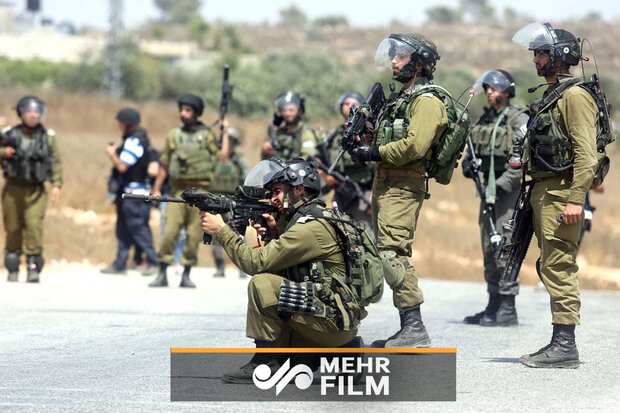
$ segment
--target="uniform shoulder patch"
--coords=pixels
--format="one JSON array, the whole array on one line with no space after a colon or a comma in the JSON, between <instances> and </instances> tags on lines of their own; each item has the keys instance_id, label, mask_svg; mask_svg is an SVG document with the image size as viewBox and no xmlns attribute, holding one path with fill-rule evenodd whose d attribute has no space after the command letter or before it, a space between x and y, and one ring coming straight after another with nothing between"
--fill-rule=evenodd
<instances>
[{"instance_id":1,"label":"uniform shoulder patch","mask_svg":"<svg viewBox=\"0 0 620 413\"><path fill-rule=\"evenodd\" d=\"M298 223L303 224L316 219L316 217L310 216L304 216L300 218L295 222Z\"/></svg>"}]
</instances>

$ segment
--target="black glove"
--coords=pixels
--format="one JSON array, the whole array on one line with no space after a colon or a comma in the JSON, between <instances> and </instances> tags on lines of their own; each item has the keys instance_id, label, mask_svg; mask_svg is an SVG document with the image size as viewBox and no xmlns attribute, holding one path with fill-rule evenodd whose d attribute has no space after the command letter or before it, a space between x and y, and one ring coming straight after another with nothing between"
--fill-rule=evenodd
<instances>
[{"instance_id":1,"label":"black glove","mask_svg":"<svg viewBox=\"0 0 620 413\"><path fill-rule=\"evenodd\" d=\"M382 159L381 155L377 147L363 146L352 149L351 154L352 159L357 163L363 165L370 161L381 161Z\"/></svg>"},{"instance_id":2,"label":"black glove","mask_svg":"<svg viewBox=\"0 0 620 413\"><path fill-rule=\"evenodd\" d=\"M468 152L461 163L462 170L463 174L466 178L473 179L474 179L474 175L473 171L471 167L471 164L473 160L471 156Z\"/></svg>"}]
</instances>

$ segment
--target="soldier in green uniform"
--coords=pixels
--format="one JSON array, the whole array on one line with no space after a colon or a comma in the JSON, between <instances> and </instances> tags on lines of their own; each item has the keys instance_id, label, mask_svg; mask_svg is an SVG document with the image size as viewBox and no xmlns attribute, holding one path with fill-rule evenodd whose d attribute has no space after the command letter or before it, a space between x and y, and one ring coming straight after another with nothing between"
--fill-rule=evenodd
<instances>
[{"instance_id":1,"label":"soldier in green uniform","mask_svg":"<svg viewBox=\"0 0 620 413\"><path fill-rule=\"evenodd\" d=\"M335 189L334 199L340 209L353 219L368 223L367 227L372 233L371 224L371 212L369 206L361 200L352 185L338 181L334 176L330 175L319 169L319 173L324 180L328 188ZM345 122L333 129L319 145L317 154L324 165L331 165L331 161L335 159L341 147L340 141L346 125L350 110L353 105L359 107L363 99L362 95L357 92L346 92L339 98L337 107ZM349 178L359 185L362 192L370 191L373 179L373 168L369 165L359 165L352 160L349 153L345 152L338 164L336 170L344 176Z\"/></svg>"},{"instance_id":2,"label":"soldier in green uniform","mask_svg":"<svg viewBox=\"0 0 620 413\"><path fill-rule=\"evenodd\" d=\"M218 163L215 170L213 181L210 188L210 192L226 194L234 194L237 187L243 184L249 168L249 164L244 155L235 150L241 143L241 134L235 129L231 127L228 130L230 151L228 163ZM215 277L225 277L225 261L221 246L215 241L212 245L213 255L216 267ZM240 269L239 274L242 279L247 276Z\"/></svg>"},{"instance_id":3,"label":"soldier in green uniform","mask_svg":"<svg viewBox=\"0 0 620 413\"><path fill-rule=\"evenodd\" d=\"M205 233L213 234L232 260L244 271L253 276L248 287L247 336L254 339L257 348L290 347L319 347L360 346L360 340L355 338L360 320L367 314L364 308L359 305L348 278L343 247L334 223L327 219L332 213L317 197L320 190L320 178L313 163L297 159L285 163L275 158L262 161L249 172L245 186L266 187L271 191L271 202L279 209L278 223L286 226L280 235L276 230L276 219L266 214L268 228L276 237L262 248L254 249L225 224L221 216L202 212L202 228ZM248 364L223 376L223 381L235 383L251 383L253 370L260 364L269 364L273 371L279 367L277 354L257 353Z\"/></svg>"},{"instance_id":4,"label":"soldier in green uniform","mask_svg":"<svg viewBox=\"0 0 620 413\"><path fill-rule=\"evenodd\" d=\"M373 227L376 235L377 247L384 262L385 280L393 291L393 303L399 312L401 329L386 340L379 340L372 344L377 347L426 347L430 345L430 338L422 321L420 307L423 302L423 297L414 268L408 260L412 253L412 245L418 217L423 202L428 196L428 184L426 174L427 162L432 156L432 146L439 143L439 139L448 124L446 107L436 94L425 88L431 82L439 55L434 43L419 33L406 34L392 34L381 42L376 52L375 59L377 65L391 68L395 80L403 83L403 88L397 93L392 93L374 126L376 146L361 146L352 150L353 159L360 163L371 161L377 162L372 194Z\"/></svg>"},{"instance_id":5,"label":"soldier in green uniform","mask_svg":"<svg viewBox=\"0 0 620 413\"><path fill-rule=\"evenodd\" d=\"M569 32L561 29L553 29L549 23L533 23L522 28L514 36L512 41L526 47L534 53L533 61L538 75L544 77L548 86L541 100L533 103L530 108L532 117L528 125L528 143L523 154L523 162L527 164L527 171L534 181L531 198L534 231L541 251L539 274L550 296L553 330L550 344L531 354L522 356L519 361L530 367L579 368L579 357L575 341L575 327L580 321L580 298L576 258L586 192L591 188L597 165L597 132L599 112L596 101L578 78L569 73L570 66L577 65L581 59L579 39Z\"/></svg>"},{"instance_id":6,"label":"soldier in green uniform","mask_svg":"<svg viewBox=\"0 0 620 413\"><path fill-rule=\"evenodd\" d=\"M184 190L194 187L199 190L208 190L213 182L213 176L218 162L227 162L229 153L228 122L225 117L222 122L224 132L220 150L216 144L216 137L212 130L198 120L204 110L204 102L198 95L187 94L180 97L177 102L182 125L171 130L168 134L163 152L160 159L160 170L151 193L156 196L161 196L161 187L167 175L170 179L171 196L179 197ZM191 267L197 264L197 250L202 238L199 215L195 209L187 204L173 203L166 208L166 222L157 257L160 266L158 276L148 286L153 287L164 287L168 285L166 271L168 266L173 263L175 247L181 227L185 227L187 239L183 249L181 263L184 267L180 286L194 288L195 284L190 279Z\"/></svg>"},{"instance_id":7,"label":"soldier in green uniform","mask_svg":"<svg viewBox=\"0 0 620 413\"><path fill-rule=\"evenodd\" d=\"M483 204L493 205L495 228L499 233L512 214L519 194L522 175L522 167L509 167L508 162L512 154L514 142L522 142L525 134L528 117L524 109L511 104L510 99L515 97L515 81L508 72L501 70L488 70L474 83L474 89L478 94L484 90L489 107L485 108L483 114L478 121L470 130L476 158L481 161L480 167L483 177L485 203L481 201L479 221L484 268L484 276L489 297L485 310L464 319L465 324L478 324L484 326L505 326L519 324L515 304L515 298L519 290L518 282L510 286L500 286L499 281L505 265L505 259L501 262L496 262L490 232L490 226ZM466 177L474 179L470 165L472 157L469 151L462 163L463 172Z\"/></svg>"},{"instance_id":8,"label":"soldier in green uniform","mask_svg":"<svg viewBox=\"0 0 620 413\"><path fill-rule=\"evenodd\" d=\"M303 121L303 117L305 112L305 98L297 92L288 91L278 96L275 101L275 111L272 123L268 128L268 133L267 140L262 147L262 158L265 159L270 156L276 156L282 159L292 159L297 157L301 157L305 159L309 156L314 156L316 152L317 138L313 130L306 126Z\"/></svg>"},{"instance_id":9,"label":"soldier in green uniform","mask_svg":"<svg viewBox=\"0 0 620 413\"><path fill-rule=\"evenodd\" d=\"M19 125L3 130L0 145L0 157L6 182L2 194L2 207L6 234L5 253L5 265L8 271L8 281L18 281L20 254L26 254L27 282L39 282L39 275L44 264L43 251L43 222L48 196L44 183L49 180L52 184L51 195L53 203L57 204L60 198L62 182L62 169L56 135L52 129L46 129L42 123L46 110L46 104L35 96L24 96L17 102L16 111L22 121Z\"/></svg>"}]
</instances>

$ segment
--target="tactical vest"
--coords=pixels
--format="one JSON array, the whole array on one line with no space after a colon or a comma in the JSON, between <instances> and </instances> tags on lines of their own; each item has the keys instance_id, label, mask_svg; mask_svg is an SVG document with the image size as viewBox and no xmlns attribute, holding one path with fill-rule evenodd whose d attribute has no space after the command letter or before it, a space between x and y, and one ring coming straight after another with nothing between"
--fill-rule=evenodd
<instances>
[{"instance_id":1,"label":"tactical vest","mask_svg":"<svg viewBox=\"0 0 620 413\"><path fill-rule=\"evenodd\" d=\"M345 152L337 166L338 171L348 176L362 186L363 189L369 189L373 179L373 171L371 167L357 164L353 160L348 152ZM342 133L344 132L344 125L340 125L328 136L329 140L325 143L328 145L329 157L327 164L331 164L331 160L335 159L341 148Z\"/></svg>"},{"instance_id":2,"label":"tactical vest","mask_svg":"<svg viewBox=\"0 0 620 413\"><path fill-rule=\"evenodd\" d=\"M289 279L299 282L310 281L317 286L319 299L327 305L337 310L344 330L357 326L348 324L351 319L357 322L367 315L364 307L379 300L383 292L383 265L376 248L361 225L338 211L326 208L322 201L315 200L299 208L289 223L287 229L299 221L322 218L330 223L335 230L345 261L346 272L344 276L330 272L327 266L320 261L310 261L289 269L288 273Z\"/></svg>"},{"instance_id":3,"label":"tactical vest","mask_svg":"<svg viewBox=\"0 0 620 413\"><path fill-rule=\"evenodd\" d=\"M51 178L52 166L52 162L50 148L50 140L55 138L55 132L52 130L46 130L43 126L39 125L35 131L31 135L24 134L21 124L12 128L5 133L6 139L4 146L11 146L16 150L15 156L9 159L4 157L2 161L2 166L5 178L10 179L15 179L34 184L40 184Z\"/></svg>"},{"instance_id":4,"label":"tactical vest","mask_svg":"<svg viewBox=\"0 0 620 413\"><path fill-rule=\"evenodd\" d=\"M496 171L505 171L508 167L508 161L512 154L513 145L515 137L515 130L519 126L514 124L519 116L527 111L527 109L514 106L510 106L502 110L506 110L506 114L502 118L499 125L497 125L499 116L492 107L486 107L484 113L476 125L472 126L470 131L476 156L482 160L481 168L484 173L488 172L489 164L489 159L485 159L491 157L491 148L490 144L492 139L493 130L497 127L493 152L495 159L495 167Z\"/></svg>"},{"instance_id":5,"label":"tactical vest","mask_svg":"<svg viewBox=\"0 0 620 413\"><path fill-rule=\"evenodd\" d=\"M215 155L217 151L214 135L210 129L204 125L200 124L192 130L187 130L181 127L174 129L174 150L171 155L169 170L169 175L172 180L182 180L193 181L212 180L217 160Z\"/></svg>"},{"instance_id":6,"label":"tactical vest","mask_svg":"<svg viewBox=\"0 0 620 413\"><path fill-rule=\"evenodd\" d=\"M610 161L606 154L605 147L616 139L611 129L610 113L611 109L595 75L593 75L592 80L586 83L575 77L568 78L548 92L540 99L532 103L530 110L533 115L528 124L529 152L525 153L524 157L528 162L528 173L533 174L560 175L572 169L574 164L574 153L570 139L563 134L554 115L558 101L567 89L574 87L581 87L591 96L597 107L599 114L596 126L597 165L591 188L599 186L603 181L609 170Z\"/></svg>"},{"instance_id":7,"label":"tactical vest","mask_svg":"<svg viewBox=\"0 0 620 413\"><path fill-rule=\"evenodd\" d=\"M238 186L243 183L244 173L240 158L237 154L233 154L227 163L218 162L214 172L213 180L209 189L210 192L218 193L233 194Z\"/></svg>"},{"instance_id":8,"label":"tactical vest","mask_svg":"<svg viewBox=\"0 0 620 413\"><path fill-rule=\"evenodd\" d=\"M405 90L398 94L394 93L390 96L373 137L373 145L383 145L403 139L407 137L409 128L409 116L413 104L418 97L429 93L435 96L444 104L448 120L448 124L441 135L435 138L427 153L420 159L412 163L413 168L425 172L428 178L433 178L439 183L445 185L449 183L465 146L469 129L469 116L457 104L448 91L438 85L426 84L415 90Z\"/></svg>"}]
</instances>

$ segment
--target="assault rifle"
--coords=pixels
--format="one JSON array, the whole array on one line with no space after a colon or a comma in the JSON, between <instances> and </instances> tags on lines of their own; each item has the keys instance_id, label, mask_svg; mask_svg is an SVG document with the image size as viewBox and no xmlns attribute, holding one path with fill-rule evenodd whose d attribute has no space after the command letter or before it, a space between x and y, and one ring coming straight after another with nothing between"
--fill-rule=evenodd
<instances>
[{"instance_id":1,"label":"assault rifle","mask_svg":"<svg viewBox=\"0 0 620 413\"><path fill-rule=\"evenodd\" d=\"M533 212L530 203L533 181L524 181L521 191L517 200L512 217L504 226L505 234L499 247L495 255L497 262L506 256L506 264L500 280L500 287L511 286L515 283L518 277L522 263L527 253L533 234Z\"/></svg>"},{"instance_id":2,"label":"assault rifle","mask_svg":"<svg viewBox=\"0 0 620 413\"><path fill-rule=\"evenodd\" d=\"M341 183L339 187L334 189L340 193L343 193L348 196L345 198L355 199L359 198L361 200L366 204L368 208L371 208L371 201L365 196L364 192L361 188L357 182L352 179L347 175L334 170L331 175ZM318 166L318 168L328 173L329 167L322 162L316 159L311 159L316 162Z\"/></svg>"},{"instance_id":3,"label":"assault rifle","mask_svg":"<svg viewBox=\"0 0 620 413\"><path fill-rule=\"evenodd\" d=\"M234 196L215 195L208 192L200 192L192 188L184 191L180 198L122 193L122 199L131 199L142 200L146 202L164 202L185 203L197 208L201 211L208 212L214 214L225 214L230 213L230 217L226 222L239 234L243 236L251 218L263 227L267 228L266 221L261 214L277 212L277 208L269 203L248 196L240 186L235 192ZM206 244L211 244L212 236L208 234L203 234L203 242ZM270 240L270 234L268 230L263 237L264 242Z\"/></svg>"},{"instance_id":4,"label":"assault rifle","mask_svg":"<svg viewBox=\"0 0 620 413\"><path fill-rule=\"evenodd\" d=\"M228 64L226 64L223 69L223 78L221 90L220 115L219 122L220 120L220 141L221 143L223 132L223 127L222 123L224 116L228 113L228 109L229 105L232 100L233 86L229 84L229 74L230 68Z\"/></svg>"},{"instance_id":5,"label":"assault rifle","mask_svg":"<svg viewBox=\"0 0 620 413\"><path fill-rule=\"evenodd\" d=\"M368 94L360 106L352 106L349 115L341 141L342 147L335 159L332 163L327 172L331 176L336 166L345 152L350 152L359 145L356 141L356 136L362 136L366 131L366 123L375 121L385 103L385 96L381 84L377 82L372 87Z\"/></svg>"},{"instance_id":6,"label":"assault rifle","mask_svg":"<svg viewBox=\"0 0 620 413\"><path fill-rule=\"evenodd\" d=\"M502 236L497 232L495 224L495 214L494 205L487 203L485 195L486 191L483 181L482 172L480 171L481 159L477 158L475 154L475 151L471 135L468 135L467 139L467 143L471 160L469 163L469 169L475 183L476 189L480 197L482 205L482 213L487 219L489 227L489 235L494 254L498 251L499 246L502 241Z\"/></svg>"},{"instance_id":7,"label":"assault rifle","mask_svg":"<svg viewBox=\"0 0 620 413\"><path fill-rule=\"evenodd\" d=\"M276 133L274 129L274 125L270 123L268 127L268 135L270 144L272 149L271 153L268 154L270 155L274 155L275 153L275 149L280 146L279 145L279 141Z\"/></svg>"}]
</instances>

